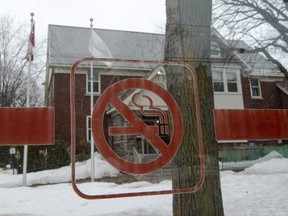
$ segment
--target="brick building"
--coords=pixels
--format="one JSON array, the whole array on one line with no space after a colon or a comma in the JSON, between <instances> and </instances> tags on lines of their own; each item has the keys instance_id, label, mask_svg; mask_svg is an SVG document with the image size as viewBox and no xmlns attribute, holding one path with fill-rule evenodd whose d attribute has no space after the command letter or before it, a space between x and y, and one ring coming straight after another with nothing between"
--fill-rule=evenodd
<instances>
[{"instance_id":1,"label":"brick building","mask_svg":"<svg viewBox=\"0 0 288 216\"><path fill-rule=\"evenodd\" d=\"M288 107L287 92L285 86L284 77L275 66L260 54L254 54L247 52L251 48L242 41L227 41L213 28L211 39L211 69L213 80L215 109L280 109ZM56 139L63 139L70 143L70 95L69 80L71 66L80 58L89 57L89 46L90 28L49 25L48 38L46 83L45 98L46 106L55 106L55 129ZM158 34L98 29L93 29L107 46L115 59L154 60L162 61L164 57L164 51L165 35ZM93 62L94 102L103 91L117 81L132 77L137 78L148 77L157 65L140 63L114 62L110 68L102 62ZM87 61L79 67L76 74L76 97L77 133L77 143L89 142L91 136L90 113L90 65ZM219 141L219 145L247 145L248 140L223 142ZM279 142L262 141L258 144L276 144ZM122 152L127 150L131 156L133 151L127 145ZM138 148L141 154L145 154L145 148Z\"/></svg>"}]
</instances>

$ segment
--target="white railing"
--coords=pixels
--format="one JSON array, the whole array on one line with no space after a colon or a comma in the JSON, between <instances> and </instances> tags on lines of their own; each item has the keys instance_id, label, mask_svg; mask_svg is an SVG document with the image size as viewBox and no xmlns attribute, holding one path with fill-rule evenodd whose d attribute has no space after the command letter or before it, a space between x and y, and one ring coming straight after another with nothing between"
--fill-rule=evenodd
<instances>
[{"instance_id":1,"label":"white railing","mask_svg":"<svg viewBox=\"0 0 288 216\"><path fill-rule=\"evenodd\" d=\"M142 163L142 157L140 153L139 154L135 148L133 148L133 162L138 163Z\"/></svg>"}]
</instances>

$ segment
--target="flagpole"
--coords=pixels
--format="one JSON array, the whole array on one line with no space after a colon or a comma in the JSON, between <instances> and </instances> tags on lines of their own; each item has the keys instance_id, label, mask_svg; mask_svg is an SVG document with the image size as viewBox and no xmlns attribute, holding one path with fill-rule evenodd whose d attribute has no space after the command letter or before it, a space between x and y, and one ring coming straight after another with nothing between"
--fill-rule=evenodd
<instances>
[{"instance_id":1,"label":"flagpole","mask_svg":"<svg viewBox=\"0 0 288 216\"><path fill-rule=\"evenodd\" d=\"M94 80L93 73L93 61L91 61L90 64L90 100L90 123L91 135L90 139L91 143L90 142L91 148L91 182L94 182L94 146L94 139L92 133L92 125L93 127L92 120L92 116L94 104L94 93L93 78ZM92 36L93 26L93 18L90 18L90 33ZM92 41L92 48L93 46L93 37L91 37ZM91 57L93 57L93 53L91 53Z\"/></svg>"},{"instance_id":2,"label":"flagpole","mask_svg":"<svg viewBox=\"0 0 288 216\"><path fill-rule=\"evenodd\" d=\"M27 92L26 107L29 108L30 106L30 91L31 73L31 68L32 56L32 52L31 37L32 29L34 24L34 20L33 19L34 13L31 13L31 31L29 36L28 45L28 62L29 60L28 67L28 73L27 88ZM23 186L26 186L26 180L27 168L28 150L28 145L24 145L23 168L23 183L22 181Z\"/></svg>"}]
</instances>

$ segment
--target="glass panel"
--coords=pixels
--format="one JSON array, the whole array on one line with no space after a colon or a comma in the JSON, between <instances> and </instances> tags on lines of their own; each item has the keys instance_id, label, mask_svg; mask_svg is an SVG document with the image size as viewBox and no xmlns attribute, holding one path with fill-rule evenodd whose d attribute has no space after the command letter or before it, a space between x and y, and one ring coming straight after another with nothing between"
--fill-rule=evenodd
<instances>
[{"instance_id":1,"label":"glass panel","mask_svg":"<svg viewBox=\"0 0 288 216\"><path fill-rule=\"evenodd\" d=\"M224 86L223 82L215 82L213 83L214 89L214 91L219 92L224 92Z\"/></svg>"},{"instance_id":2,"label":"glass panel","mask_svg":"<svg viewBox=\"0 0 288 216\"><path fill-rule=\"evenodd\" d=\"M86 123L87 129L87 141L90 141L91 139L91 117L87 117L87 125Z\"/></svg>"},{"instance_id":3,"label":"glass panel","mask_svg":"<svg viewBox=\"0 0 288 216\"><path fill-rule=\"evenodd\" d=\"M97 71L93 71L93 80L95 81L99 81L99 73ZM88 78L88 81L91 81L91 77L90 73L91 75L90 70L87 74Z\"/></svg>"},{"instance_id":4,"label":"glass panel","mask_svg":"<svg viewBox=\"0 0 288 216\"><path fill-rule=\"evenodd\" d=\"M214 41L212 41L211 44L211 55L215 55L219 56L220 54L220 48L218 43Z\"/></svg>"},{"instance_id":5,"label":"glass panel","mask_svg":"<svg viewBox=\"0 0 288 216\"><path fill-rule=\"evenodd\" d=\"M91 83L92 82L88 81L87 86L87 92L91 92Z\"/></svg>"},{"instance_id":6,"label":"glass panel","mask_svg":"<svg viewBox=\"0 0 288 216\"><path fill-rule=\"evenodd\" d=\"M258 87L253 87L252 90L252 96L260 96L260 92Z\"/></svg>"},{"instance_id":7,"label":"glass panel","mask_svg":"<svg viewBox=\"0 0 288 216\"><path fill-rule=\"evenodd\" d=\"M259 84L258 79L252 78L250 80L251 86L259 86Z\"/></svg>"},{"instance_id":8,"label":"glass panel","mask_svg":"<svg viewBox=\"0 0 288 216\"><path fill-rule=\"evenodd\" d=\"M211 49L211 55L219 56L220 54L220 50L215 49Z\"/></svg>"},{"instance_id":9,"label":"glass panel","mask_svg":"<svg viewBox=\"0 0 288 216\"><path fill-rule=\"evenodd\" d=\"M213 70L212 75L213 81L223 81L223 73L222 72L214 71Z\"/></svg>"},{"instance_id":10,"label":"glass panel","mask_svg":"<svg viewBox=\"0 0 288 216\"><path fill-rule=\"evenodd\" d=\"M93 91L94 93L98 93L99 91L99 82L95 82L94 80L93 85ZM87 92L91 92L91 83L90 80L87 84Z\"/></svg>"},{"instance_id":11,"label":"glass panel","mask_svg":"<svg viewBox=\"0 0 288 216\"><path fill-rule=\"evenodd\" d=\"M93 91L94 93L98 93L99 91L99 82L94 82L93 85Z\"/></svg>"},{"instance_id":12,"label":"glass panel","mask_svg":"<svg viewBox=\"0 0 288 216\"><path fill-rule=\"evenodd\" d=\"M228 88L228 92L238 92L237 83L229 83L227 84Z\"/></svg>"},{"instance_id":13,"label":"glass panel","mask_svg":"<svg viewBox=\"0 0 288 216\"><path fill-rule=\"evenodd\" d=\"M97 71L93 71L93 80L95 81L99 81L99 73Z\"/></svg>"},{"instance_id":14,"label":"glass panel","mask_svg":"<svg viewBox=\"0 0 288 216\"><path fill-rule=\"evenodd\" d=\"M90 130L91 126L91 118L89 116L88 121L88 127Z\"/></svg>"},{"instance_id":15,"label":"glass panel","mask_svg":"<svg viewBox=\"0 0 288 216\"><path fill-rule=\"evenodd\" d=\"M87 137L88 141L91 141L91 129L88 129L88 139Z\"/></svg>"},{"instance_id":16,"label":"glass panel","mask_svg":"<svg viewBox=\"0 0 288 216\"><path fill-rule=\"evenodd\" d=\"M288 157L288 130L285 124L288 120L288 77L282 72L284 68L288 69L288 0L238 0L192 1L146 1L105 1L76 1L67 8L67 1L57 1L57 6L49 1L42 1L40 5L31 0L27 0L21 7L23 14L19 15L19 1L2 1L0 24L0 111L20 109L27 103L26 86L28 80L26 76L31 68L31 94L25 110L46 106L53 107L55 114L46 119L55 123L55 130L44 131L44 135L52 133L56 146L29 146L28 166L24 166L23 141L15 146L5 140L0 147L0 192L3 198L0 215L36 215L34 206L42 204L37 210L38 215L88 215L114 215L147 215L172 216L175 211L188 215L261 215L288 215L287 201ZM19 119L22 115L0 115L0 142L6 137L12 140L26 136L30 139L36 134L40 137L42 115L31 115L36 121L25 124ZM77 182L80 190L90 195L106 193L103 200L91 203L75 198L71 185ZM112 194L145 192L141 198L119 198L111 200ZM22 188L28 193L22 193L20 177L12 174L21 174L28 168L28 187ZM28 133L14 129L7 133L8 125L3 124L6 120L21 127L34 129ZM95 134L95 157L91 157L90 139ZM71 194L72 205L68 205L62 201L66 194ZM198 76L195 82L187 63L192 65ZM71 176L71 169L76 157L76 174ZM36 12L30 23L29 11L32 7ZM218 138L220 126L226 138ZM160 196L147 196L155 189ZM94 13L96 8L104 12L113 11L112 13ZM173 188L178 195L166 194ZM216 115L223 112L223 116L216 121ZM200 103L194 102L198 95L198 86ZM84 4L88 6L83 11L79 6ZM57 14L57 25L47 25L54 22ZM258 52L261 47L267 47L264 52ZM94 120L89 119L92 108ZM45 14L48 8L54 13ZM92 97L95 106L90 108ZM13 153L9 151L10 147L16 148ZM176 61L163 63L166 59ZM205 146L200 143L202 136ZM188 192L196 193L191 197ZM166 34L160 33L166 28ZM46 74L42 74L44 66Z\"/></svg>"},{"instance_id":17,"label":"glass panel","mask_svg":"<svg viewBox=\"0 0 288 216\"><path fill-rule=\"evenodd\" d=\"M227 72L226 75L227 81L236 81L237 80L236 73L234 72Z\"/></svg>"}]
</instances>

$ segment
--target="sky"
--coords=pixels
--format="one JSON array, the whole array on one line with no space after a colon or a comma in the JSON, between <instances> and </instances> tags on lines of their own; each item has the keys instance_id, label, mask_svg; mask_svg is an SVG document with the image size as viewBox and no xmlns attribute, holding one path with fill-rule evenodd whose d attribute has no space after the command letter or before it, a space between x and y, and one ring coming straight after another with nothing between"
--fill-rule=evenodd
<instances>
[{"instance_id":1,"label":"sky","mask_svg":"<svg viewBox=\"0 0 288 216\"><path fill-rule=\"evenodd\" d=\"M172 216L172 195L161 195L140 197L88 200L79 197L73 190L70 181L71 174L70 173L71 168L68 166L59 169L28 173L27 178L27 187L21 187L22 179L22 175L12 175L11 169L4 170L0 170L0 215L27 216L53 216L57 215L66 216L77 216L81 215L92 216ZM281 157L279 153L275 152L270 152L270 159L265 156L262 160L240 172L224 171L220 171L223 203L225 216L288 216L288 189L287 185L288 181L288 159ZM172 182L169 180L158 183L150 183L144 181L120 184L116 184L112 182L89 182L76 184L83 193L90 194L104 194L123 193L153 190L151 191L167 190L171 189ZM114 176L119 174L119 171L112 167L96 153L95 158L95 177L100 178L103 176ZM76 179L82 179L87 178L90 174L91 160L76 163ZM38 186L29 187L33 184ZM273 159L273 155L278 157Z\"/></svg>"},{"instance_id":2,"label":"sky","mask_svg":"<svg viewBox=\"0 0 288 216\"><path fill-rule=\"evenodd\" d=\"M35 31L39 38L43 39L47 37L48 24L66 25L71 26L86 27L90 27L90 18L93 18L93 27L98 28L135 31L148 32L159 32L163 31L158 26L164 26L166 18L165 4L165 0L84 0L24 0L0 0L0 15L8 15L14 18L17 23L30 23L30 12L34 13L34 19L36 24Z\"/></svg>"}]
</instances>

